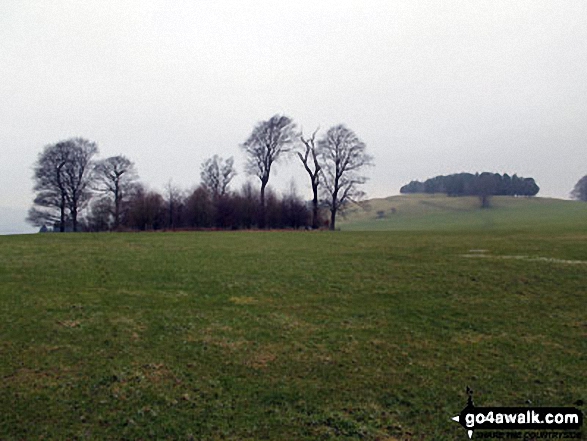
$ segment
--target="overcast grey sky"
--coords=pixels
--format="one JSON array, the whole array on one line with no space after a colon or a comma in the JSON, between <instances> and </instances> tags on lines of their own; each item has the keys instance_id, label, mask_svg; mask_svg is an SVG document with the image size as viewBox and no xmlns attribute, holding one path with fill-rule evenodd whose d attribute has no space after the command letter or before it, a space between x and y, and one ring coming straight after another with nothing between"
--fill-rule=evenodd
<instances>
[{"instance_id":1,"label":"overcast grey sky","mask_svg":"<svg viewBox=\"0 0 587 441\"><path fill-rule=\"evenodd\" d=\"M78 135L97 142L103 157L121 153L135 161L142 180L160 190L170 178L184 189L198 184L201 161L212 155L234 156L240 174L238 184L245 179L240 147L256 123L278 113L289 115L307 132L343 123L355 131L376 158L366 190L370 197L398 194L400 186L412 180L464 171L495 171L534 177L541 187L540 196L567 197L575 182L587 172L587 6L585 0L399 1L298 0L294 1L224 0L206 1L112 0L0 0L0 207L28 208L32 200L31 166L44 145ZM292 159L283 163L269 181L275 189L285 189L294 175L301 195L310 194L304 170Z\"/></svg>"}]
</instances>

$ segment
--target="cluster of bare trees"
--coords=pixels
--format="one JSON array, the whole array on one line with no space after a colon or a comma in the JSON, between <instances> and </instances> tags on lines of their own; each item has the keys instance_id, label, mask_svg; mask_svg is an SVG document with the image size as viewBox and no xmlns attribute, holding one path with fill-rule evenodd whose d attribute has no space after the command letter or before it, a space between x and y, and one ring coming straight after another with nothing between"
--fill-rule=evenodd
<instances>
[{"instance_id":1,"label":"cluster of bare trees","mask_svg":"<svg viewBox=\"0 0 587 441\"><path fill-rule=\"evenodd\" d=\"M239 191L230 191L230 184L236 173L233 157L225 159L215 154L201 165L200 184L194 191L183 191L169 182L163 194L146 188L139 180L134 163L124 156L115 156L96 161L98 150L96 143L80 138L74 138L46 146L40 154L34 167L35 198L27 220L34 225L50 227L57 231L102 231L128 229L222 228L227 229L252 228L283 228L318 227L323 224L320 217L321 207L327 208L330 213L329 227L335 229L336 216L348 203L364 195L359 187L367 180L360 172L366 166L371 165L372 158L365 152L365 144L349 129L342 125L332 127L317 141L318 129L308 138L296 130L296 124L288 116L276 115L266 121L259 122L241 147L247 156L246 173L259 179L261 188L257 189L247 182ZM299 159L309 177L313 195L310 206L292 190L280 197L268 188L272 168L283 158Z\"/></svg>"},{"instance_id":2,"label":"cluster of bare trees","mask_svg":"<svg viewBox=\"0 0 587 441\"><path fill-rule=\"evenodd\" d=\"M60 232L86 230L91 219L100 219L101 224L100 229L117 229L121 226L128 200L139 191L138 177L133 163L127 158L123 156L110 157L103 160L95 160L98 150L96 143L80 138L74 138L46 146L39 156L34 168L34 189L37 193L33 206L29 211L28 221L37 226L52 226Z\"/></svg>"},{"instance_id":3,"label":"cluster of bare trees","mask_svg":"<svg viewBox=\"0 0 587 441\"><path fill-rule=\"evenodd\" d=\"M366 153L366 146L353 131L342 125L333 126L316 142L317 129L309 139L297 132L295 123L286 116L276 115L268 120L258 123L247 140L242 146L248 157L246 168L248 173L258 177L261 183L260 198L261 213L259 225L263 228L266 222L265 203L265 189L268 183L272 166L283 156L293 152L299 158L308 174L313 192L312 207L312 227L316 229L319 225L319 203L330 210L329 228L335 230L336 215L350 203L361 198L364 194L359 187L366 182L366 177L361 174L363 168L372 164L372 157Z\"/></svg>"}]
</instances>

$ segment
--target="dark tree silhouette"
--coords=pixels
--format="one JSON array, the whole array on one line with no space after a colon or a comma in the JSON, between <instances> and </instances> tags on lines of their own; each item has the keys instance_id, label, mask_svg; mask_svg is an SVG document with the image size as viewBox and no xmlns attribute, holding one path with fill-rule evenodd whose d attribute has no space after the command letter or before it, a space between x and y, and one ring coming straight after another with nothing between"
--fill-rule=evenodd
<instances>
[{"instance_id":1,"label":"dark tree silhouette","mask_svg":"<svg viewBox=\"0 0 587 441\"><path fill-rule=\"evenodd\" d=\"M321 166L318 160L317 146L315 144L315 139L318 129L316 129L310 138L305 139L301 133L300 138L304 146L301 150L296 152L310 178L313 195L312 204L312 228L317 229L319 225L319 213L318 204L319 202L318 193L320 182Z\"/></svg>"},{"instance_id":2,"label":"dark tree silhouette","mask_svg":"<svg viewBox=\"0 0 587 441\"><path fill-rule=\"evenodd\" d=\"M70 221L73 232L78 230L78 214L87 204L91 198L92 170L92 157L97 154L98 149L95 143L82 138L73 138L56 144L46 146L40 154L34 167L34 190L38 193L34 201L34 205L29 212L28 220L36 226L48 222L58 223L60 232L65 231L66 221Z\"/></svg>"},{"instance_id":3,"label":"dark tree silhouette","mask_svg":"<svg viewBox=\"0 0 587 441\"><path fill-rule=\"evenodd\" d=\"M499 175L495 176L494 174L488 173L481 173L475 181L474 193L478 196L481 204L481 208L489 208L490 204L491 196L495 194L498 188L499 180Z\"/></svg>"},{"instance_id":4,"label":"dark tree silhouette","mask_svg":"<svg viewBox=\"0 0 587 441\"><path fill-rule=\"evenodd\" d=\"M181 189L172 183L172 180L169 180L165 187L165 199L164 199L167 210L167 214L165 223L167 228L174 229L182 225L183 212L185 208L185 198Z\"/></svg>"},{"instance_id":5,"label":"dark tree silhouette","mask_svg":"<svg viewBox=\"0 0 587 441\"><path fill-rule=\"evenodd\" d=\"M358 138L354 132L343 125L339 125L329 129L318 145L318 156L322 165L323 175L323 201L330 211L331 215L329 229L335 230L336 215L350 202L355 202L365 194L360 190L360 186L366 182L367 178L360 174L363 168L372 164L372 157L365 152L366 148L365 144Z\"/></svg>"},{"instance_id":6,"label":"dark tree silhouette","mask_svg":"<svg viewBox=\"0 0 587 441\"><path fill-rule=\"evenodd\" d=\"M95 169L96 189L104 194L111 200L112 204L113 228L118 229L121 223L122 210L123 204L137 182L138 178L133 162L124 156L113 156L100 161L96 165ZM102 214L105 206L101 205Z\"/></svg>"},{"instance_id":7,"label":"dark tree silhouette","mask_svg":"<svg viewBox=\"0 0 587 441\"><path fill-rule=\"evenodd\" d=\"M165 202L163 198L159 193L145 189L142 185L138 185L133 192L129 200L129 208L127 226L134 229L143 230L154 230L162 228L164 224L165 212Z\"/></svg>"},{"instance_id":8,"label":"dark tree silhouette","mask_svg":"<svg viewBox=\"0 0 587 441\"><path fill-rule=\"evenodd\" d=\"M198 186L186 199L185 206L186 204L186 226L193 228L208 228L213 225L214 215L214 208L212 198L208 190L202 186Z\"/></svg>"},{"instance_id":9,"label":"dark tree silhouette","mask_svg":"<svg viewBox=\"0 0 587 441\"><path fill-rule=\"evenodd\" d=\"M260 122L256 125L248 139L241 146L247 156L246 170L248 174L253 175L258 177L261 183L260 198L260 211L259 228L265 228L266 224L265 190L268 183L272 166L279 158L283 154L291 150L297 136L294 122L289 117L280 115L275 115L268 120Z\"/></svg>"},{"instance_id":10,"label":"dark tree silhouette","mask_svg":"<svg viewBox=\"0 0 587 441\"><path fill-rule=\"evenodd\" d=\"M587 203L587 175L585 175L576 183L572 191L571 192L571 197L577 200L582 201L586 201Z\"/></svg>"},{"instance_id":11,"label":"dark tree silhouette","mask_svg":"<svg viewBox=\"0 0 587 441\"><path fill-rule=\"evenodd\" d=\"M65 179L66 197L71 218L73 232L78 232L78 217L79 213L88 203L92 195L91 188L93 177L92 173L93 169L92 158L99 152L96 143L90 141L82 138L73 138L65 142L70 150L70 160L66 163L64 168L65 174Z\"/></svg>"},{"instance_id":12,"label":"dark tree silhouette","mask_svg":"<svg viewBox=\"0 0 587 441\"><path fill-rule=\"evenodd\" d=\"M400 188L400 193L427 193L431 194L438 193L445 193L450 196L478 196L483 199L484 195L487 203L490 196L497 195L524 196L533 196L538 193L539 188L533 178L523 178L519 177L515 174L511 177L507 174L501 175L494 173L483 172L474 174L468 173L461 173L444 176L438 176L428 179L424 182L412 181Z\"/></svg>"},{"instance_id":13,"label":"dark tree silhouette","mask_svg":"<svg viewBox=\"0 0 587 441\"><path fill-rule=\"evenodd\" d=\"M60 233L65 231L66 215L67 206L64 168L69 159L69 151L62 142L54 145L47 145L39 155L34 167L34 190L37 194L34 200L33 206L29 211L27 220L32 224L36 226L41 226L45 224L58 225Z\"/></svg>"}]
</instances>

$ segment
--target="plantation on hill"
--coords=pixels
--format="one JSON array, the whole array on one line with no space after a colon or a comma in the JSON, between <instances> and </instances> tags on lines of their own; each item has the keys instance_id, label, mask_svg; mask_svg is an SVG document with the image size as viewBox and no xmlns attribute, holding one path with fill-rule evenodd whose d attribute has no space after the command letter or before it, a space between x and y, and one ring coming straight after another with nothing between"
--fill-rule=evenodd
<instances>
[{"instance_id":1,"label":"plantation on hill","mask_svg":"<svg viewBox=\"0 0 587 441\"><path fill-rule=\"evenodd\" d=\"M345 218L340 221L339 225L342 230L367 231L408 230L471 230L563 228L577 226L587 227L587 204L581 202L547 198L496 196L492 197L489 209L480 209L478 197L451 197L444 195L410 194L366 201L359 206L353 206L347 212Z\"/></svg>"}]
</instances>

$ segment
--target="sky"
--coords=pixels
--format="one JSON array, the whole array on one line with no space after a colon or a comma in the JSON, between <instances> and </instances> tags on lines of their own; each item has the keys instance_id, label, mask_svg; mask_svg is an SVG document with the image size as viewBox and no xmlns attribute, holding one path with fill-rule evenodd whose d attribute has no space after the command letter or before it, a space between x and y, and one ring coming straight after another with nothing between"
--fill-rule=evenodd
<instances>
[{"instance_id":1,"label":"sky","mask_svg":"<svg viewBox=\"0 0 587 441\"><path fill-rule=\"evenodd\" d=\"M134 161L143 182L161 191L169 180L184 189L198 185L201 163L214 154L234 158L239 174L233 186L237 188L247 179L241 147L256 123L277 114L289 115L307 135L319 127L318 137L330 127L342 123L354 131L374 157L375 166L365 171L370 179L364 188L369 198L396 195L403 184L441 174L488 171L534 177L541 188L539 195L565 198L587 170L587 4L584 0L398 1L298 0L294 1L242 0L187 1L131 0L1 0L0 5L0 207L27 211L33 200L32 166L44 146L78 135L98 143L101 158L122 154ZM299 161L285 157L272 174L269 184L283 192L294 182L301 196L310 197L310 183Z\"/></svg>"}]
</instances>

